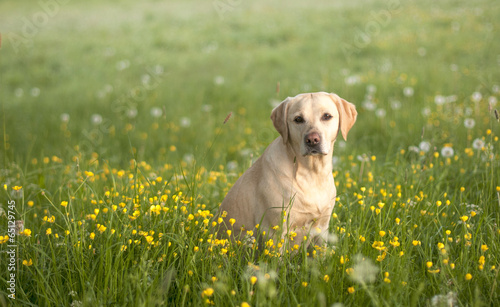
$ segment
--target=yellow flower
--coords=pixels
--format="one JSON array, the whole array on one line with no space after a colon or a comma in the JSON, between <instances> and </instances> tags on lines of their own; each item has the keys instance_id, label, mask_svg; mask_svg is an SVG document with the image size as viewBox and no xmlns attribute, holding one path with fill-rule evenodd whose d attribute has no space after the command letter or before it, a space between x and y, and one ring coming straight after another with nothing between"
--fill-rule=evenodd
<instances>
[{"instance_id":1,"label":"yellow flower","mask_svg":"<svg viewBox=\"0 0 500 307\"><path fill-rule=\"evenodd\" d=\"M213 295L214 291L214 289L212 288L208 288L204 290L203 289L202 296L203 297L211 297Z\"/></svg>"},{"instance_id":2,"label":"yellow flower","mask_svg":"<svg viewBox=\"0 0 500 307\"><path fill-rule=\"evenodd\" d=\"M472 279L472 275L469 273L468 272L465 276L465 280L467 280L467 281Z\"/></svg>"},{"instance_id":3,"label":"yellow flower","mask_svg":"<svg viewBox=\"0 0 500 307\"><path fill-rule=\"evenodd\" d=\"M433 264L431 261L427 261L429 262L426 262L426 266L429 268L431 268Z\"/></svg>"},{"instance_id":4,"label":"yellow flower","mask_svg":"<svg viewBox=\"0 0 500 307\"><path fill-rule=\"evenodd\" d=\"M324 275L323 280L326 282L328 282L330 279L329 275Z\"/></svg>"},{"instance_id":5,"label":"yellow flower","mask_svg":"<svg viewBox=\"0 0 500 307\"><path fill-rule=\"evenodd\" d=\"M380 241L375 241L372 245L372 247L380 251L384 251L387 250L387 247L384 246L384 242Z\"/></svg>"},{"instance_id":6,"label":"yellow flower","mask_svg":"<svg viewBox=\"0 0 500 307\"><path fill-rule=\"evenodd\" d=\"M235 220L236 219L232 218L228 220L230 221L228 222L232 225L230 226L233 226L235 222Z\"/></svg>"},{"instance_id":7,"label":"yellow flower","mask_svg":"<svg viewBox=\"0 0 500 307\"><path fill-rule=\"evenodd\" d=\"M396 218L395 221L397 225L399 225L401 220L399 219L401 218Z\"/></svg>"},{"instance_id":8,"label":"yellow flower","mask_svg":"<svg viewBox=\"0 0 500 307\"><path fill-rule=\"evenodd\" d=\"M66 201L62 201L61 204L62 207L67 207L68 206L68 202Z\"/></svg>"},{"instance_id":9,"label":"yellow flower","mask_svg":"<svg viewBox=\"0 0 500 307\"><path fill-rule=\"evenodd\" d=\"M443 243L442 244L441 242L437 244L437 246L439 249L443 249L445 247Z\"/></svg>"},{"instance_id":10,"label":"yellow flower","mask_svg":"<svg viewBox=\"0 0 500 307\"><path fill-rule=\"evenodd\" d=\"M383 237L386 235L386 232L382 230L380 232L379 230L379 234L382 238Z\"/></svg>"},{"instance_id":11,"label":"yellow flower","mask_svg":"<svg viewBox=\"0 0 500 307\"><path fill-rule=\"evenodd\" d=\"M484 252L488 250L489 249L487 245L486 244L482 244L484 245L481 245L481 250Z\"/></svg>"},{"instance_id":12,"label":"yellow flower","mask_svg":"<svg viewBox=\"0 0 500 307\"><path fill-rule=\"evenodd\" d=\"M257 277L256 276L252 276L250 279L251 284L254 285L255 285L255 284L257 281Z\"/></svg>"},{"instance_id":13,"label":"yellow flower","mask_svg":"<svg viewBox=\"0 0 500 307\"><path fill-rule=\"evenodd\" d=\"M31 236L32 231L31 230L26 228L23 232L23 234L29 237Z\"/></svg>"},{"instance_id":14,"label":"yellow flower","mask_svg":"<svg viewBox=\"0 0 500 307\"><path fill-rule=\"evenodd\" d=\"M413 240L412 243L414 246L421 245L421 242L417 240Z\"/></svg>"},{"instance_id":15,"label":"yellow flower","mask_svg":"<svg viewBox=\"0 0 500 307\"><path fill-rule=\"evenodd\" d=\"M241 307L251 307L251 305L246 302L242 302L241 305Z\"/></svg>"},{"instance_id":16,"label":"yellow flower","mask_svg":"<svg viewBox=\"0 0 500 307\"><path fill-rule=\"evenodd\" d=\"M303 283L302 281L302 286L305 287L307 287L308 283L304 281Z\"/></svg>"},{"instance_id":17,"label":"yellow flower","mask_svg":"<svg viewBox=\"0 0 500 307\"><path fill-rule=\"evenodd\" d=\"M391 239L389 243L393 246L396 247L400 246L400 242L397 240L399 240L398 237L394 237L392 241Z\"/></svg>"},{"instance_id":18,"label":"yellow flower","mask_svg":"<svg viewBox=\"0 0 500 307\"><path fill-rule=\"evenodd\" d=\"M97 224L97 228L100 233L102 233L108 228L103 225Z\"/></svg>"},{"instance_id":19,"label":"yellow flower","mask_svg":"<svg viewBox=\"0 0 500 307\"><path fill-rule=\"evenodd\" d=\"M348 290L349 293L352 294L356 291L355 290L354 287L349 287Z\"/></svg>"},{"instance_id":20,"label":"yellow flower","mask_svg":"<svg viewBox=\"0 0 500 307\"><path fill-rule=\"evenodd\" d=\"M23 260L23 265L27 266L31 266L33 264L32 259L28 259L30 260Z\"/></svg>"},{"instance_id":21,"label":"yellow flower","mask_svg":"<svg viewBox=\"0 0 500 307\"><path fill-rule=\"evenodd\" d=\"M146 236L146 240L148 244L152 244L154 239L154 237L152 236Z\"/></svg>"},{"instance_id":22,"label":"yellow flower","mask_svg":"<svg viewBox=\"0 0 500 307\"><path fill-rule=\"evenodd\" d=\"M94 240L95 238L95 234L93 231L92 234L91 232L89 236L90 238L90 239Z\"/></svg>"},{"instance_id":23,"label":"yellow flower","mask_svg":"<svg viewBox=\"0 0 500 307\"><path fill-rule=\"evenodd\" d=\"M29 207L33 207L34 206L34 202L31 200L27 202L27 203Z\"/></svg>"},{"instance_id":24,"label":"yellow flower","mask_svg":"<svg viewBox=\"0 0 500 307\"><path fill-rule=\"evenodd\" d=\"M48 228L46 231L46 235L48 235L52 234L52 232L51 228Z\"/></svg>"},{"instance_id":25,"label":"yellow flower","mask_svg":"<svg viewBox=\"0 0 500 307\"><path fill-rule=\"evenodd\" d=\"M12 189L16 191L18 191L22 189L22 186L14 186Z\"/></svg>"},{"instance_id":26,"label":"yellow flower","mask_svg":"<svg viewBox=\"0 0 500 307\"><path fill-rule=\"evenodd\" d=\"M464 216L466 215L462 216L461 215L460 220L463 220L461 221L466 222L468 220L468 216Z\"/></svg>"}]
</instances>

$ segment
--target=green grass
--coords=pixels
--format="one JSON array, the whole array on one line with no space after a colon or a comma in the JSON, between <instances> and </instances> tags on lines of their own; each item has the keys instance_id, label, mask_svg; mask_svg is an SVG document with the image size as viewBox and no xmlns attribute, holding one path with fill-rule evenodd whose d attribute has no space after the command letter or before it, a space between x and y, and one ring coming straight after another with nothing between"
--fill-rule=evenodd
<instances>
[{"instance_id":1,"label":"green grass","mask_svg":"<svg viewBox=\"0 0 500 307\"><path fill-rule=\"evenodd\" d=\"M0 5L1 40L0 59L1 142L0 153L0 236L0 306L161 305L273 306L282 305L327 306L339 303L349 306L445 305L448 298L460 306L499 305L500 229L499 123L494 114L500 94L499 29L500 6L494 1L423 1L414 2L354 1L340 5L322 1L312 7L296 0L286 6L275 1L233 2L221 18L211 1L117 1L112 3L73 1L60 5L56 13L31 32L30 45L13 49L13 33L22 37L24 22L44 12L40 4L3 1ZM279 243L292 250L293 242L273 242L258 253L251 247L213 239L213 216L231 185L277 135L269 118L274 102L307 91L333 91L357 106L359 115L347 141L336 142L334 172L338 195L330 227L333 240L328 246L279 254ZM15 237L16 301L8 297L9 264L8 218L23 221L26 231ZM454 148L448 158L445 147Z\"/></svg>"}]
</instances>

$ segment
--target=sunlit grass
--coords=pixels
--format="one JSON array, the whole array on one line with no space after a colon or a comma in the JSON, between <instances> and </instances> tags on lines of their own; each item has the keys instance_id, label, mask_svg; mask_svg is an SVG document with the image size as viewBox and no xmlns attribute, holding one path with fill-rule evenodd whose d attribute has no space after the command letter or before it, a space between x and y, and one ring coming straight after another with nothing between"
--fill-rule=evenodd
<instances>
[{"instance_id":1,"label":"sunlit grass","mask_svg":"<svg viewBox=\"0 0 500 307\"><path fill-rule=\"evenodd\" d=\"M338 44L351 42L386 4L357 2L341 7L326 3L306 8L297 3L285 8L272 3L243 3L220 19L211 5L121 1L122 7L94 2L87 4L69 2L33 39L34 47L19 53L12 52L7 35L23 17L39 10L9 1L0 5L2 31L2 82L0 198L0 305L79 306L95 305L254 306L308 305L329 307L337 302L348 306L425 305L494 305L499 303L500 229L500 194L498 101L500 90L497 50L498 7L485 0L457 7L453 2L405 4L367 45L347 59ZM215 235L221 220L214 216L228 189L277 135L268 118L273 105L302 91L333 91L355 104L360 115L347 140L335 143L333 175L337 186L337 204L332 213L329 245L306 248L294 243L292 232L283 240L262 237L262 248L256 249L260 233L248 233L237 242L228 239L234 232ZM8 299L7 285L8 203L15 202L17 224L16 300ZM91 24L81 16L96 16ZM5 15L2 6L17 14Z\"/></svg>"}]
</instances>

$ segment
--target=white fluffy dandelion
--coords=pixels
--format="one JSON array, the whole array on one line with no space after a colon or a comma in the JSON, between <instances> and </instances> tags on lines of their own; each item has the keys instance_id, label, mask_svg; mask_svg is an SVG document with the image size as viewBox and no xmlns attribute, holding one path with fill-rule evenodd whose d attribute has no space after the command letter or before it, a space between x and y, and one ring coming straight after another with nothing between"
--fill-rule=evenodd
<instances>
[{"instance_id":1,"label":"white fluffy dandelion","mask_svg":"<svg viewBox=\"0 0 500 307\"><path fill-rule=\"evenodd\" d=\"M134 108L130 108L132 109L127 110L127 117L133 119L131 118L135 118L137 116L138 112L138 110Z\"/></svg>"},{"instance_id":2,"label":"white fluffy dandelion","mask_svg":"<svg viewBox=\"0 0 500 307\"><path fill-rule=\"evenodd\" d=\"M95 125L98 125L102 123L103 119L103 117L99 114L93 114L91 117L91 123Z\"/></svg>"},{"instance_id":3,"label":"white fluffy dandelion","mask_svg":"<svg viewBox=\"0 0 500 307\"><path fill-rule=\"evenodd\" d=\"M33 97L37 97L39 96L41 91L40 90L39 88L35 87L31 89L31 94Z\"/></svg>"},{"instance_id":4,"label":"white fluffy dandelion","mask_svg":"<svg viewBox=\"0 0 500 307\"><path fill-rule=\"evenodd\" d=\"M488 98L488 102L491 107L495 107L498 101L496 97L495 96L491 96Z\"/></svg>"},{"instance_id":5,"label":"white fluffy dandelion","mask_svg":"<svg viewBox=\"0 0 500 307\"><path fill-rule=\"evenodd\" d=\"M22 97L24 93L24 90L22 88L18 88L14 91L14 95L19 98L20 97Z\"/></svg>"},{"instance_id":6,"label":"white fluffy dandelion","mask_svg":"<svg viewBox=\"0 0 500 307\"><path fill-rule=\"evenodd\" d=\"M414 89L411 87L405 87L403 90L403 92L404 96L408 97L412 97L414 94Z\"/></svg>"},{"instance_id":7,"label":"white fluffy dandelion","mask_svg":"<svg viewBox=\"0 0 500 307\"><path fill-rule=\"evenodd\" d=\"M180 120L180 126L184 128L190 127L191 125L191 119L187 117L182 117Z\"/></svg>"},{"instance_id":8,"label":"white fluffy dandelion","mask_svg":"<svg viewBox=\"0 0 500 307\"><path fill-rule=\"evenodd\" d=\"M377 109L376 113L375 113L378 118L384 118L386 115L386 110L384 109Z\"/></svg>"},{"instance_id":9,"label":"white fluffy dandelion","mask_svg":"<svg viewBox=\"0 0 500 307\"><path fill-rule=\"evenodd\" d=\"M355 282L362 284L366 284L370 283L375 282L379 269L377 266L372 263L369 259L365 259L362 255L355 255L355 264L351 273L350 278Z\"/></svg>"},{"instance_id":10,"label":"white fluffy dandelion","mask_svg":"<svg viewBox=\"0 0 500 307\"><path fill-rule=\"evenodd\" d=\"M482 94L479 92L474 92L471 96L471 100L476 103L482 100Z\"/></svg>"},{"instance_id":11,"label":"white fluffy dandelion","mask_svg":"<svg viewBox=\"0 0 500 307\"><path fill-rule=\"evenodd\" d=\"M158 118L162 116L163 113L161 108L157 107L152 107L154 108L151 108L150 112L151 116L155 117L153 118Z\"/></svg>"},{"instance_id":12,"label":"white fluffy dandelion","mask_svg":"<svg viewBox=\"0 0 500 307\"><path fill-rule=\"evenodd\" d=\"M70 115L66 113L64 113L60 115L60 120L64 123L65 123L69 122L70 118Z\"/></svg>"},{"instance_id":13,"label":"white fluffy dandelion","mask_svg":"<svg viewBox=\"0 0 500 307\"><path fill-rule=\"evenodd\" d=\"M477 150L480 150L485 147L485 142L481 139L477 138L473 141L472 146L473 148Z\"/></svg>"},{"instance_id":14,"label":"white fluffy dandelion","mask_svg":"<svg viewBox=\"0 0 500 307\"><path fill-rule=\"evenodd\" d=\"M446 102L446 97L442 95L436 95L434 99L435 104L439 106L445 104Z\"/></svg>"},{"instance_id":15,"label":"white fluffy dandelion","mask_svg":"<svg viewBox=\"0 0 500 307\"><path fill-rule=\"evenodd\" d=\"M471 118L467 118L464 120L464 124L465 128L470 129L474 128L475 124L475 120Z\"/></svg>"},{"instance_id":16,"label":"white fluffy dandelion","mask_svg":"<svg viewBox=\"0 0 500 307\"><path fill-rule=\"evenodd\" d=\"M353 76L348 76L345 80L346 85L353 85L357 84L361 82L361 77L357 75L351 75Z\"/></svg>"},{"instance_id":17,"label":"white fluffy dandelion","mask_svg":"<svg viewBox=\"0 0 500 307\"><path fill-rule=\"evenodd\" d=\"M431 144L429 142L423 141L419 144L419 147L420 151L424 152L428 152L431 148Z\"/></svg>"},{"instance_id":18,"label":"white fluffy dandelion","mask_svg":"<svg viewBox=\"0 0 500 307\"><path fill-rule=\"evenodd\" d=\"M441 152L441 156L445 157L446 158L450 158L454 156L454 152L453 148L449 146L446 146L442 148Z\"/></svg>"},{"instance_id":19,"label":"white fluffy dandelion","mask_svg":"<svg viewBox=\"0 0 500 307\"><path fill-rule=\"evenodd\" d=\"M216 76L214 79L214 83L217 85L221 85L225 83L225 78L222 76Z\"/></svg>"}]
</instances>

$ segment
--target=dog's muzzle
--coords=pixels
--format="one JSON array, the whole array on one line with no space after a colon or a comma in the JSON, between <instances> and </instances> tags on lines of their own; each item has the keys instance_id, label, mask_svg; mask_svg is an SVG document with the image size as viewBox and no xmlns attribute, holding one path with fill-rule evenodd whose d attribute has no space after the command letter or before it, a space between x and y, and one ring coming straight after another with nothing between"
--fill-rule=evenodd
<instances>
[{"instance_id":1,"label":"dog's muzzle","mask_svg":"<svg viewBox=\"0 0 500 307\"><path fill-rule=\"evenodd\" d=\"M320 135L316 132L312 132L307 134L304 138L304 142L306 151L305 150L305 155L326 155L327 153L324 149L322 145L322 140Z\"/></svg>"}]
</instances>

